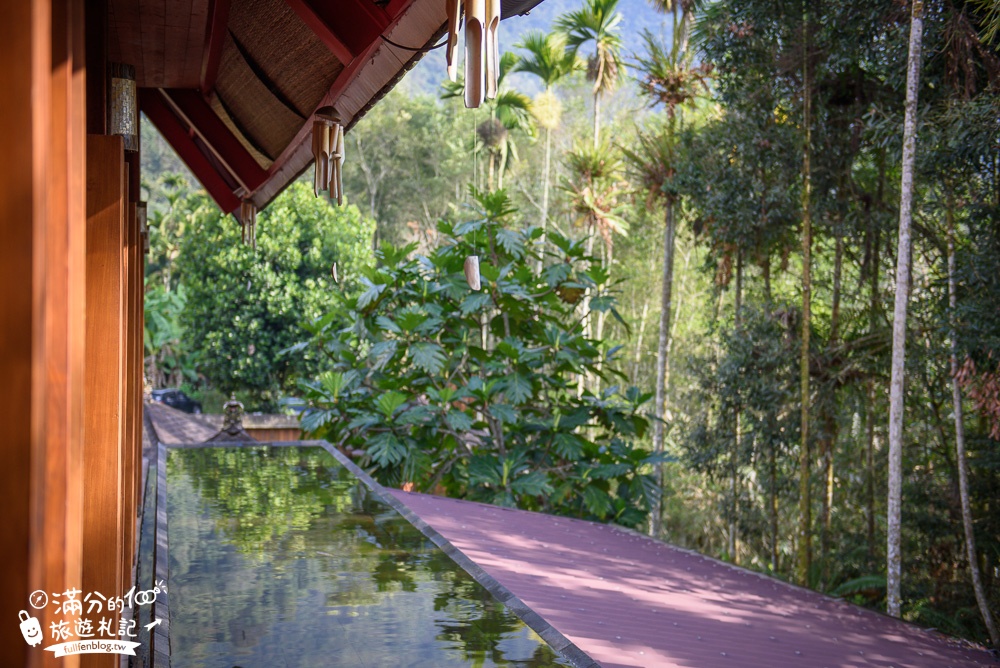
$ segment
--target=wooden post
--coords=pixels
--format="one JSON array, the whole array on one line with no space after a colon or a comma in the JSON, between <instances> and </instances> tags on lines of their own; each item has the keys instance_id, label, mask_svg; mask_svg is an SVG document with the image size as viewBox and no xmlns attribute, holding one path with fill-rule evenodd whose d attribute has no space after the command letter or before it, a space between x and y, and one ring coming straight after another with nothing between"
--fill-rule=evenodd
<instances>
[{"instance_id":1,"label":"wooden post","mask_svg":"<svg viewBox=\"0 0 1000 668\"><path fill-rule=\"evenodd\" d=\"M0 497L5 518L0 523L0 538L5 547L4 566L0 571L0 599L4 610L17 611L25 606L33 585L40 584L42 576L32 547L44 515L33 492L41 473L38 466L46 435L42 412L45 367L44 342L42 338L44 289L37 281L45 275L43 269L46 216L45 175L50 127L47 93L51 67L50 59L49 20L31 0L7 2L0 26L0 58L10 66L0 68L0 81L6 100L0 107L0 127L11 129L5 143L5 158L0 167L0 228L4 240L0 268L0 376L5 380L0 395L0 424L4 424L5 451L4 464L0 469ZM0 642L9 665L26 665L33 653L14 624L0 625Z\"/></svg>"},{"instance_id":2,"label":"wooden post","mask_svg":"<svg viewBox=\"0 0 1000 668\"><path fill-rule=\"evenodd\" d=\"M87 138L87 200L86 299L87 303L85 375L86 393L84 465L85 494L82 591L100 592L106 596L117 596L122 583L124 462L123 367L123 297L124 293L123 254L125 243L126 188L123 143L121 137L92 135ZM113 655L84 655L81 666L114 666Z\"/></svg>"},{"instance_id":3,"label":"wooden post","mask_svg":"<svg viewBox=\"0 0 1000 668\"><path fill-rule=\"evenodd\" d=\"M0 174L0 308L0 421L5 431L4 465L0 469L0 534L4 548L4 566L0 573L0 608L16 612L23 609L39 619L45 645L51 643L49 625L55 618L53 605L39 610L29 606L28 594L37 589L52 593L80 587L82 495L80 473L83 411L84 233L84 149L83 0L17 0L5 4L0 30L0 59L19 66L0 69L0 85L9 97L0 108L0 126L9 129ZM24 642L17 626L0 624L4 666L79 666L77 657L60 658Z\"/></svg>"}]
</instances>

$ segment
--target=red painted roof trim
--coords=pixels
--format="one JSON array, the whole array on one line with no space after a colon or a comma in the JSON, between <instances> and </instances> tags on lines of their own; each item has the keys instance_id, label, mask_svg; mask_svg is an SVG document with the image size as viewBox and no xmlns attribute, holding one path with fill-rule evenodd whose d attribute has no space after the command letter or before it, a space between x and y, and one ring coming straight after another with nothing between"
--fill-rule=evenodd
<instances>
[{"instance_id":1,"label":"red painted roof trim","mask_svg":"<svg viewBox=\"0 0 1000 668\"><path fill-rule=\"evenodd\" d=\"M201 94L194 90L172 89L161 89L161 93L168 105L172 106L175 113L190 125L201 137L219 161L223 163L241 185L250 193L267 180L267 173L225 124L220 119Z\"/></svg>"},{"instance_id":2,"label":"red painted roof trim","mask_svg":"<svg viewBox=\"0 0 1000 668\"><path fill-rule=\"evenodd\" d=\"M213 0L210 13L200 79L200 86L203 94L207 94L214 89L218 74L224 40L227 31L231 0Z\"/></svg>"},{"instance_id":3,"label":"red painted roof trim","mask_svg":"<svg viewBox=\"0 0 1000 668\"><path fill-rule=\"evenodd\" d=\"M140 109L153 123L204 187L223 212L231 213L239 208L241 201L198 146L191 135L192 131L178 118L168 104L158 89L139 89Z\"/></svg>"}]
</instances>

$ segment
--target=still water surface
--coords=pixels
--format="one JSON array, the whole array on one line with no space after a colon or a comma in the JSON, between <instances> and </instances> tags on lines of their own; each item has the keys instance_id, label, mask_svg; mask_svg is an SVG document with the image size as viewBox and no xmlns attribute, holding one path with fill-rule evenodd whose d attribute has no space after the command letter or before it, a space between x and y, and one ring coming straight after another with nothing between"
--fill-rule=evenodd
<instances>
[{"instance_id":1,"label":"still water surface","mask_svg":"<svg viewBox=\"0 0 1000 668\"><path fill-rule=\"evenodd\" d=\"M228 668L327 666L387 667L512 666L527 668L570 665L399 514L370 491L321 447L256 447L171 449L167 467L171 667Z\"/></svg>"}]
</instances>

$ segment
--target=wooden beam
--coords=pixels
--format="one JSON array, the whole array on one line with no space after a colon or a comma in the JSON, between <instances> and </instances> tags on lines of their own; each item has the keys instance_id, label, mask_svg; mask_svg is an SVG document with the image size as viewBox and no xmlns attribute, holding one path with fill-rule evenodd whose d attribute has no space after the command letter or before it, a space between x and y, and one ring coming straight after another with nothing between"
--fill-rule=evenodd
<instances>
[{"instance_id":1,"label":"wooden beam","mask_svg":"<svg viewBox=\"0 0 1000 668\"><path fill-rule=\"evenodd\" d=\"M207 95L214 89L218 74L223 46L228 28L228 20L231 4L231 0L213 0L210 11L209 20L200 78L200 86L202 94Z\"/></svg>"},{"instance_id":2,"label":"wooden beam","mask_svg":"<svg viewBox=\"0 0 1000 668\"><path fill-rule=\"evenodd\" d=\"M124 282L122 261L125 233L126 186L122 137L90 135L87 140L87 182L86 299L87 303L85 375L86 392L84 464L82 472L85 482L82 591L100 592L107 596L118 595L122 580L123 527L122 412L123 389L122 384L123 349L122 324ZM87 654L80 663L84 668L115 665L100 655Z\"/></svg>"},{"instance_id":3,"label":"wooden beam","mask_svg":"<svg viewBox=\"0 0 1000 668\"><path fill-rule=\"evenodd\" d=\"M390 17L382 8L373 3L362 0L341 0L335 3L306 0L286 0L286 3L345 66L366 50L390 24Z\"/></svg>"},{"instance_id":4,"label":"wooden beam","mask_svg":"<svg viewBox=\"0 0 1000 668\"><path fill-rule=\"evenodd\" d=\"M189 130L170 108L159 91L152 89L139 89L140 107L205 188L224 213L231 213L240 207L240 200L195 143Z\"/></svg>"},{"instance_id":5,"label":"wooden beam","mask_svg":"<svg viewBox=\"0 0 1000 668\"><path fill-rule=\"evenodd\" d=\"M192 90L172 89L161 89L160 93L176 114L198 134L220 162L224 164L234 177L250 194L266 180L267 173L198 92Z\"/></svg>"}]
</instances>

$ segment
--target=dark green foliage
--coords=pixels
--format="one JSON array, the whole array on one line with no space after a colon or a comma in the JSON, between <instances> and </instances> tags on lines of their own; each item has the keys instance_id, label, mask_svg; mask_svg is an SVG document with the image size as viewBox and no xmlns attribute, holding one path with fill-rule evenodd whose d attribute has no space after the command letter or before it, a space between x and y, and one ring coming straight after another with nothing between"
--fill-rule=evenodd
<instances>
[{"instance_id":1,"label":"dark green foliage","mask_svg":"<svg viewBox=\"0 0 1000 668\"><path fill-rule=\"evenodd\" d=\"M241 243L239 224L206 204L196 210L183 238L177 265L189 298L181 320L190 341L196 342L201 356L198 371L212 387L225 393L237 391L249 410L275 411L284 392L292 387L295 375L314 376L322 367L321 361L311 356L288 355L283 352L300 340L300 323L318 317L338 294L356 292L361 284L360 266L370 257L369 242L372 230L355 206L336 208L313 196L306 184L297 182L258 217L257 251ZM331 269L336 261L340 284L334 284Z\"/></svg>"},{"instance_id":2,"label":"dark green foliage","mask_svg":"<svg viewBox=\"0 0 1000 668\"><path fill-rule=\"evenodd\" d=\"M615 383L614 351L584 336L579 313L563 299L570 288L590 288L595 294L594 307L618 315L603 271L584 256L583 244L550 233L551 247L538 249L539 228L513 229L517 212L510 207L504 190L493 194L475 193L476 205L459 223L441 222L437 227L443 243L426 256L413 255L414 247L383 246L376 254L379 264L363 271L361 295L337 295L332 311L312 325L312 350L326 353L334 368L303 387L308 404L302 426L337 445L363 451L365 463L380 481L395 486L408 482L423 490L442 488L450 495L598 519L608 519L632 526L641 525L656 494L649 474L652 457L636 444L649 425L641 410L649 396ZM462 271L468 255L480 256L483 290L471 292ZM609 387L598 395L577 392L578 373L600 375ZM546 256L541 276L532 271L539 251Z\"/></svg>"}]
</instances>

